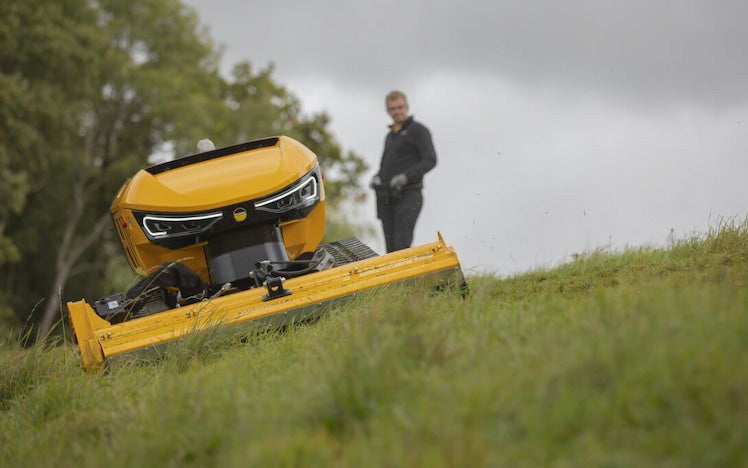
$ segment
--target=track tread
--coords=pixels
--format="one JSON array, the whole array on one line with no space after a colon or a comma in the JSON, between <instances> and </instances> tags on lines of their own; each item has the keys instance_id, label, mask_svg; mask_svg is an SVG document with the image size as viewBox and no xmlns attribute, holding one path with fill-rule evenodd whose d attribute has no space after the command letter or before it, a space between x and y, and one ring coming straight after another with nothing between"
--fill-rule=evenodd
<instances>
[{"instance_id":1,"label":"track tread","mask_svg":"<svg viewBox=\"0 0 748 468\"><path fill-rule=\"evenodd\" d=\"M369 258L378 257L377 253L357 238L343 239L345 240L336 241L320 246L333 256L335 260L334 266L339 266Z\"/></svg>"}]
</instances>

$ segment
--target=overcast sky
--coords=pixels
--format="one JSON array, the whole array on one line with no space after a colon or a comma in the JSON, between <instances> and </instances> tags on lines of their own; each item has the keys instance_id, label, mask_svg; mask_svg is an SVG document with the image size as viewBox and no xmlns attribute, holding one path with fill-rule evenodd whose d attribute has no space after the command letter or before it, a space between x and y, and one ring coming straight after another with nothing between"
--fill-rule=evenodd
<instances>
[{"instance_id":1,"label":"overcast sky","mask_svg":"<svg viewBox=\"0 0 748 468\"><path fill-rule=\"evenodd\" d=\"M364 156L374 172L378 166L389 119L384 109L384 95L393 88L407 93L412 115L431 129L440 163L425 179L425 206L416 228L415 243L432 242L438 229L456 249L465 270L506 275L568 261L573 254L604 247L619 251L627 246L665 246L671 233L677 238L706 231L723 217L745 218L748 211L748 1L574 0L565 1L501 0L480 2L435 0L402 1L190 0L215 41L225 46L223 69L245 59L260 67L275 63L275 78L301 98L305 112L327 111L332 117L331 129L342 145ZM359 217L375 225L377 236L367 240L381 253L384 246L372 199L359 208Z\"/></svg>"}]
</instances>

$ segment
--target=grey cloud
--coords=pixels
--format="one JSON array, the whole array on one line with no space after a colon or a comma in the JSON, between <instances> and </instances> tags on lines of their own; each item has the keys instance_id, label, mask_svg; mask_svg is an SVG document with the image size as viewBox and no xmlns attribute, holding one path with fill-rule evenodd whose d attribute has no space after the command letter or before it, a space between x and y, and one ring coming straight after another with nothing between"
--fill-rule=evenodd
<instances>
[{"instance_id":1,"label":"grey cloud","mask_svg":"<svg viewBox=\"0 0 748 468\"><path fill-rule=\"evenodd\" d=\"M520 0L488 2L428 1L339 2L331 0L308 2L298 0L238 2L219 0L206 5L195 0L191 2L208 22L222 25L211 32L221 42L246 44L242 50L235 50L226 58L231 61L247 58L260 65L273 61L288 76L322 75L364 87L382 83L400 82L439 71L470 70L537 87L561 87L579 92L613 96L640 105L690 104L713 107L748 102L748 29L743 24L748 15L747 1L627 1L576 0L563 2Z\"/></svg>"}]
</instances>

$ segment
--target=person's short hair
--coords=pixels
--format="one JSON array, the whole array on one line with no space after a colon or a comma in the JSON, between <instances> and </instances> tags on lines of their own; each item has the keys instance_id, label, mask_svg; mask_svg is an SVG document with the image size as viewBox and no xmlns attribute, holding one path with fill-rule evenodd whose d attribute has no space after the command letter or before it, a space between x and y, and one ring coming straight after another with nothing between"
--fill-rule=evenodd
<instances>
[{"instance_id":1,"label":"person's short hair","mask_svg":"<svg viewBox=\"0 0 748 468\"><path fill-rule=\"evenodd\" d=\"M405 101L406 105L408 104L406 95L402 92L398 90L393 90L388 93L386 97L386 103L402 98Z\"/></svg>"}]
</instances>

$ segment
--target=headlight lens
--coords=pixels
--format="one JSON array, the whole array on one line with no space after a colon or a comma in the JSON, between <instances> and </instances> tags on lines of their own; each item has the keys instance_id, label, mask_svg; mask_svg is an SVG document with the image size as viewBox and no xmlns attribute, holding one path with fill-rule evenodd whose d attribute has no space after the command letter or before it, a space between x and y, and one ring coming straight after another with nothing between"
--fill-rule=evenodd
<instances>
[{"instance_id":1,"label":"headlight lens","mask_svg":"<svg viewBox=\"0 0 748 468\"><path fill-rule=\"evenodd\" d=\"M304 208L313 205L319 198L318 183L315 172L307 176L299 183L287 190L273 197L255 202L254 206L256 210L274 213L283 213L295 209Z\"/></svg>"},{"instance_id":2,"label":"headlight lens","mask_svg":"<svg viewBox=\"0 0 748 468\"><path fill-rule=\"evenodd\" d=\"M197 215L181 216L149 215L143 216L142 223L145 233L152 239L159 239L182 236L199 234L206 231L223 217L222 212L215 212Z\"/></svg>"}]
</instances>

